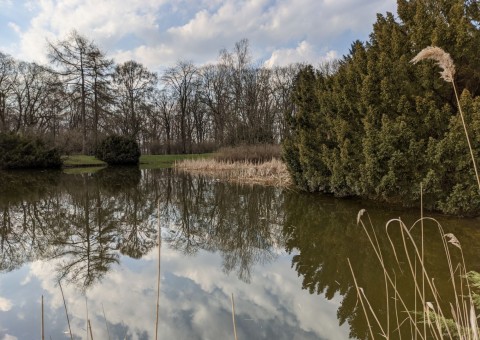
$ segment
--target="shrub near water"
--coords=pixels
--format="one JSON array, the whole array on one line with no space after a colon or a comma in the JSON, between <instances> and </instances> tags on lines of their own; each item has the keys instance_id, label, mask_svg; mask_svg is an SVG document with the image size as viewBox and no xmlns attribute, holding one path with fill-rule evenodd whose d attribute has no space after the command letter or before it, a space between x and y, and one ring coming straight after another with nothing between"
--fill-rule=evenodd
<instances>
[{"instance_id":1,"label":"shrub near water","mask_svg":"<svg viewBox=\"0 0 480 340\"><path fill-rule=\"evenodd\" d=\"M4 134L0 134L0 168L3 169L39 168L60 168L62 164L59 151L55 148L48 147L41 139L32 137L32 138L11 134Z\"/></svg>"},{"instance_id":2,"label":"shrub near water","mask_svg":"<svg viewBox=\"0 0 480 340\"><path fill-rule=\"evenodd\" d=\"M115 135L112 135L103 140L98 147L95 154L96 157L110 165L129 165L138 164L141 153L137 142L132 138Z\"/></svg>"}]
</instances>

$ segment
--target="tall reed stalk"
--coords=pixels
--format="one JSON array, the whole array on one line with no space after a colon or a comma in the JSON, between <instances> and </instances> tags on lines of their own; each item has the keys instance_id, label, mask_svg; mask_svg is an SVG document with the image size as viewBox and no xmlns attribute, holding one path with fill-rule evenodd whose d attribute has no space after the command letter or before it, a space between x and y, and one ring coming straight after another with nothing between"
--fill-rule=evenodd
<instances>
[{"instance_id":1,"label":"tall reed stalk","mask_svg":"<svg viewBox=\"0 0 480 340\"><path fill-rule=\"evenodd\" d=\"M392 219L386 223L385 232L389 246L399 269L410 275L414 287L415 301L419 300L422 307L419 311L414 307L408 304L405 298L406 293L397 286L395 270L392 265L386 262L384 252L378 241L377 233L371 221L365 222L363 216L366 212L361 209L357 221L364 231L383 272L386 285L385 292L387 300L395 300L395 318L391 319L391 311L388 302L386 306L387 329L371 305L364 291L357 281L353 266L350 267L359 300L367 320L367 325L372 338L376 338L373 332L373 326L377 327L380 336L387 339L401 337L401 328L410 327L413 331L412 338L425 339L442 339L446 337L450 339L478 339L478 326L476 320L476 314L473 296L469 282L462 249L460 244L453 234L445 233L440 223L432 217L422 217L409 227L400 219ZM423 245L424 237L422 225L424 221L433 222L442 241L443 249L449 273L449 280L454 299L450 304L449 310L445 311L444 303L438 291L433 278L429 273L426 265ZM401 240L400 245L394 243L389 230L395 226L400 230ZM450 247L459 250L462 260L457 265L453 262ZM413 229L421 227L421 233L420 246L415 240L412 234ZM400 308L400 314L404 315L403 319L398 319L398 308ZM401 253L405 258L403 265L399 258ZM394 324L394 328L388 327L390 323Z\"/></svg>"},{"instance_id":2,"label":"tall reed stalk","mask_svg":"<svg viewBox=\"0 0 480 340\"><path fill-rule=\"evenodd\" d=\"M235 312L235 306L233 292L231 295L232 314L232 319L234 335L234 339L237 340L238 340L237 335L236 329Z\"/></svg>"},{"instance_id":3,"label":"tall reed stalk","mask_svg":"<svg viewBox=\"0 0 480 340\"><path fill-rule=\"evenodd\" d=\"M420 51L412 60L413 63L417 63L420 61L430 59L436 61L437 65L442 67L441 78L447 82L451 83L453 88L458 107L459 112L468 146L478 186L480 191L480 179L474 154L470 139L465 121L463 112L454 79L455 75L455 65L449 53L447 53L441 48L433 46L429 46Z\"/></svg>"},{"instance_id":4,"label":"tall reed stalk","mask_svg":"<svg viewBox=\"0 0 480 340\"><path fill-rule=\"evenodd\" d=\"M91 325L90 319L88 319L88 327L90 335L91 340L92 340L94 339Z\"/></svg>"},{"instance_id":5,"label":"tall reed stalk","mask_svg":"<svg viewBox=\"0 0 480 340\"><path fill-rule=\"evenodd\" d=\"M65 312L69 330L70 339L73 340L73 336L72 334L70 322L68 313L67 308L66 302L60 280L58 282L61 292L64 305Z\"/></svg>"},{"instance_id":6,"label":"tall reed stalk","mask_svg":"<svg viewBox=\"0 0 480 340\"><path fill-rule=\"evenodd\" d=\"M109 328L105 312L104 307L102 302L102 309L105 323L108 337L109 340L111 339L110 337Z\"/></svg>"},{"instance_id":7,"label":"tall reed stalk","mask_svg":"<svg viewBox=\"0 0 480 340\"><path fill-rule=\"evenodd\" d=\"M45 331L44 326L44 298L42 294L41 299L41 339L44 340L45 338L45 334L44 336Z\"/></svg>"},{"instance_id":8,"label":"tall reed stalk","mask_svg":"<svg viewBox=\"0 0 480 340\"><path fill-rule=\"evenodd\" d=\"M160 199L157 204L157 210L158 240L158 265L157 286L156 311L155 333L155 340L158 340L158 335L159 313L159 307L160 291L161 269L161 234L160 213Z\"/></svg>"}]
</instances>

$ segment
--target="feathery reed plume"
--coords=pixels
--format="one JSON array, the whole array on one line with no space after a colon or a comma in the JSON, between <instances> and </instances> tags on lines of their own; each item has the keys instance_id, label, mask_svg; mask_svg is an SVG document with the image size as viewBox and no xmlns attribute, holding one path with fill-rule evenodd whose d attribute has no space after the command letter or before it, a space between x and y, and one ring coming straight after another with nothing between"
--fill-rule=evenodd
<instances>
[{"instance_id":1,"label":"feathery reed plume","mask_svg":"<svg viewBox=\"0 0 480 340\"><path fill-rule=\"evenodd\" d=\"M438 47L434 46L430 46L425 48L416 55L411 61L414 65L420 61L428 59L435 60L438 66L442 67L441 78L448 82L453 83L454 79L455 71L455 66L451 57L449 53L447 53L442 49Z\"/></svg>"},{"instance_id":2,"label":"feathery reed plume","mask_svg":"<svg viewBox=\"0 0 480 340\"><path fill-rule=\"evenodd\" d=\"M64 307L66 315L69 331L70 336L71 340L73 340L73 337L71 329L70 322L68 314L66 302L63 291L60 280L58 282L61 292L64 305Z\"/></svg>"},{"instance_id":3,"label":"feathery reed plume","mask_svg":"<svg viewBox=\"0 0 480 340\"><path fill-rule=\"evenodd\" d=\"M480 193L480 178L477 167L474 155L465 121L458 94L454 80L455 70L455 66L451 57L449 53L438 47L430 46L425 48L416 55L411 61L411 62L415 64L420 61L428 59L436 60L438 66L442 67L441 78L448 82L452 83L452 85L458 106L459 111L467 142L469 148L470 154L474 169L478 186Z\"/></svg>"}]
</instances>

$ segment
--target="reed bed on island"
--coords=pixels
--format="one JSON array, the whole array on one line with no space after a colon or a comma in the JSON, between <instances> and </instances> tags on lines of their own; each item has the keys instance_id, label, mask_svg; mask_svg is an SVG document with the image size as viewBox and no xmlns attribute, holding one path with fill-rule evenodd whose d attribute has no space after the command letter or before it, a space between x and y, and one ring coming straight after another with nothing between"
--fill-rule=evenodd
<instances>
[{"instance_id":1,"label":"reed bed on island","mask_svg":"<svg viewBox=\"0 0 480 340\"><path fill-rule=\"evenodd\" d=\"M254 163L250 161L233 162L223 161L219 161L215 159L200 159L196 160L185 160L175 164L175 168L181 171L187 171L193 173L201 174L232 182L248 184L258 184L281 187L290 187L292 183L290 175L285 164L280 159L273 159L269 161L261 163Z\"/></svg>"},{"instance_id":2,"label":"reed bed on island","mask_svg":"<svg viewBox=\"0 0 480 340\"><path fill-rule=\"evenodd\" d=\"M281 159L282 150L280 145L274 144L260 144L256 145L241 145L233 147L223 147L214 153L213 158L218 161L225 162L242 162L261 163L270 161L274 159Z\"/></svg>"}]
</instances>

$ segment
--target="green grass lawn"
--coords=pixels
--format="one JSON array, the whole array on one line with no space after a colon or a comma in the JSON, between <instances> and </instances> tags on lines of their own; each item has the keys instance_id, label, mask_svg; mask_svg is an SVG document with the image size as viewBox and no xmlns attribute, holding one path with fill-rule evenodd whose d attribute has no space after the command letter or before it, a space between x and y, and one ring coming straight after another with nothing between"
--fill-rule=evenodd
<instances>
[{"instance_id":1,"label":"green grass lawn","mask_svg":"<svg viewBox=\"0 0 480 340\"><path fill-rule=\"evenodd\" d=\"M65 156L62 158L64 167L81 167L102 166L106 166L106 163L100 160L93 156L81 155L71 155L69 156Z\"/></svg>"},{"instance_id":2,"label":"green grass lawn","mask_svg":"<svg viewBox=\"0 0 480 340\"><path fill-rule=\"evenodd\" d=\"M165 168L172 167L175 162L185 159L190 159L205 158L211 156L211 154L182 154L178 155L142 155L140 158L140 169L146 169ZM99 160L93 156L81 155L71 155L69 156L65 156L62 158L64 167L69 168L90 167L95 166L97 167L106 166L105 162Z\"/></svg>"}]
</instances>

